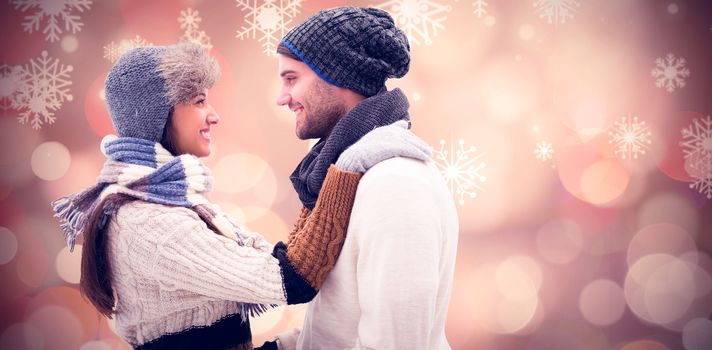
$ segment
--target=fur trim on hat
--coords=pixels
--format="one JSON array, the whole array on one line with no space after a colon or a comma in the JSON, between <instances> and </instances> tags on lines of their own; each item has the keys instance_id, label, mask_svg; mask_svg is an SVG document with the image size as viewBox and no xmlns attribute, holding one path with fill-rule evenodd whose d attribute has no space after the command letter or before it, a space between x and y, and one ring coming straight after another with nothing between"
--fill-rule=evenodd
<instances>
[{"instance_id":1,"label":"fur trim on hat","mask_svg":"<svg viewBox=\"0 0 712 350\"><path fill-rule=\"evenodd\" d=\"M200 45L192 43L185 43L183 44L169 46L167 51L161 55L159 66L159 70L166 82L166 95L172 106L188 102L204 90L212 87L218 79L220 74L220 69L216 59L208 54Z\"/></svg>"}]
</instances>

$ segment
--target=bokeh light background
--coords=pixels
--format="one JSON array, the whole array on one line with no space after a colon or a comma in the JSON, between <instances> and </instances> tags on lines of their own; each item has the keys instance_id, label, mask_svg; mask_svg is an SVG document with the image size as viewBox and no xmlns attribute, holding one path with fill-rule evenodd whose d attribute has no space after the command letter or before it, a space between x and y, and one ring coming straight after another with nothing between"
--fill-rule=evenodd
<instances>
[{"instance_id":1,"label":"bokeh light background","mask_svg":"<svg viewBox=\"0 0 712 350\"><path fill-rule=\"evenodd\" d=\"M287 177L313 142L296 140L292 113L275 105L279 84L275 55L268 55L270 35L279 39L281 19L290 27L325 7L340 5L379 5L392 12L411 36L412 65L407 77L389 82L389 87L401 87L410 98L414 131L433 146L458 206L461 229L454 285L446 330L453 349L712 349L712 209L710 195L712 156L712 4L707 1L666 0L310 1L167 0L0 1L2 42L0 58L0 349L128 349L113 331L112 321L99 316L78 292L81 245L70 255L49 204L52 200L92 184L103 162L98 143L112 129L103 99L103 82L120 48L141 42L161 45L188 39L202 41L219 61L223 75L209 97L222 118L213 132L215 151L206 161L218 181L211 199L272 242L285 239L300 206ZM253 321L255 344L302 323L304 306L280 307ZM70 13L81 28L69 27L62 13ZM37 28L22 26L40 13ZM18 73L17 66L34 74L29 81ZM59 31L47 30L51 18L57 18ZM33 126L34 115L43 123Z\"/></svg>"}]
</instances>

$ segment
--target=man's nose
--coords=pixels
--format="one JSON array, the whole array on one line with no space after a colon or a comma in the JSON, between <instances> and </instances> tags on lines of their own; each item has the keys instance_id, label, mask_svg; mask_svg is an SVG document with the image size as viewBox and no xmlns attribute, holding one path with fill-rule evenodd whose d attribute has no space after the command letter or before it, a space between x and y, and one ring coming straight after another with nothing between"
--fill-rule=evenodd
<instances>
[{"instance_id":1,"label":"man's nose","mask_svg":"<svg viewBox=\"0 0 712 350\"><path fill-rule=\"evenodd\" d=\"M291 99L291 95L287 93L283 93L278 97L277 102L276 100L277 105L282 106L287 105L290 103Z\"/></svg>"}]
</instances>

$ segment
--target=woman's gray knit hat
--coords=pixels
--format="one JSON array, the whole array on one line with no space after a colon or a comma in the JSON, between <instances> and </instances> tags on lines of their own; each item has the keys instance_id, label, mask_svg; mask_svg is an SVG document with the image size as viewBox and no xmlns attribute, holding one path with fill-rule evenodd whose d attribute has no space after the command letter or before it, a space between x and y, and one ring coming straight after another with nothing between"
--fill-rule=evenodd
<instances>
[{"instance_id":1,"label":"woman's gray knit hat","mask_svg":"<svg viewBox=\"0 0 712 350\"><path fill-rule=\"evenodd\" d=\"M133 137L157 142L161 141L166 123L173 107L179 104L188 102L199 93L212 87L219 77L220 71L216 60L212 57L199 45L187 43L167 46L143 47L133 49L125 53L112 68L105 82L105 92L106 100L114 128L120 137Z\"/></svg>"},{"instance_id":2,"label":"woman's gray knit hat","mask_svg":"<svg viewBox=\"0 0 712 350\"><path fill-rule=\"evenodd\" d=\"M396 27L392 17L385 11L373 8L337 7L319 12L288 32L281 42L324 80L334 85L350 89L368 97L376 94L385 84L386 79L393 77L402 77L408 72L410 60L408 39L403 31Z\"/></svg>"}]
</instances>

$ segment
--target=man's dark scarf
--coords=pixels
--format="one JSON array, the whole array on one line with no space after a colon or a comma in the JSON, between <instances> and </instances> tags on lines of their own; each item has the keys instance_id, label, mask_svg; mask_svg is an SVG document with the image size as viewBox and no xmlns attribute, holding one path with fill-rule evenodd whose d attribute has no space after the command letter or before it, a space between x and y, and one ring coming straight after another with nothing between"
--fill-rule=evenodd
<instances>
[{"instance_id":1,"label":"man's dark scarf","mask_svg":"<svg viewBox=\"0 0 712 350\"><path fill-rule=\"evenodd\" d=\"M363 136L377 127L389 125L400 120L409 120L408 110L409 106L407 98L399 88L391 91L383 90L377 94L362 101L343 117L337 123L328 137L321 139L309 152L298 165L290 177L294 187L303 205L309 209L313 209L330 164L335 163L342 152L355 143Z\"/></svg>"}]
</instances>

